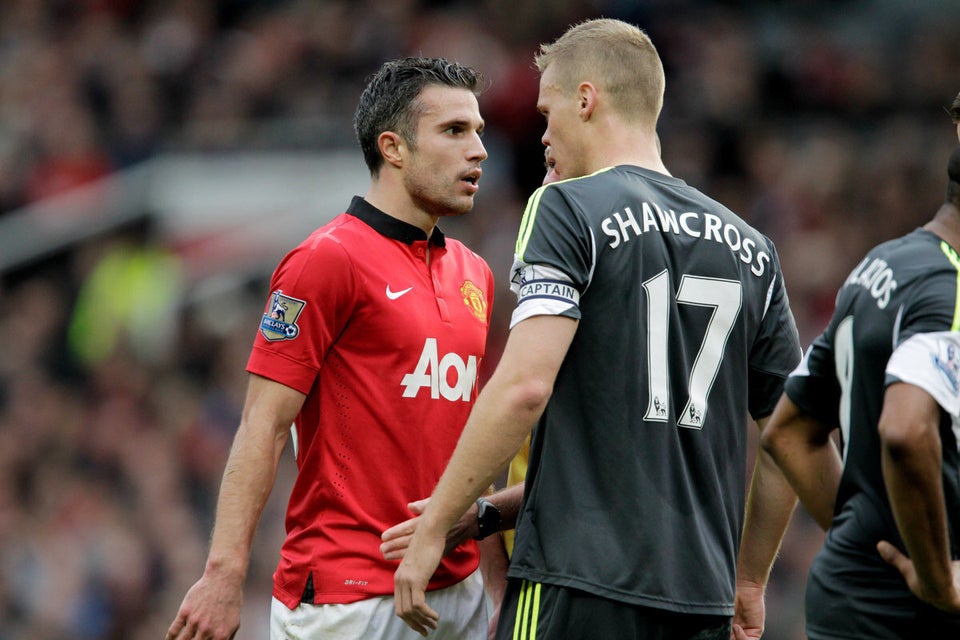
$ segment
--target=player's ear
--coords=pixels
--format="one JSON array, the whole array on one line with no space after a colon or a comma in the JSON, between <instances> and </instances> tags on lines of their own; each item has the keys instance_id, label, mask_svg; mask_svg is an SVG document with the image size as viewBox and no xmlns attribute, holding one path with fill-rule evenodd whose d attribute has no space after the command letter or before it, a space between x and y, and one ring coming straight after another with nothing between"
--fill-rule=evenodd
<instances>
[{"instance_id":1,"label":"player's ear","mask_svg":"<svg viewBox=\"0 0 960 640\"><path fill-rule=\"evenodd\" d=\"M385 163L389 163L393 166L398 168L402 166L403 158L407 151L407 147L402 137L397 133L390 131L384 131L378 137L378 145L380 152L384 159Z\"/></svg>"},{"instance_id":2,"label":"player's ear","mask_svg":"<svg viewBox=\"0 0 960 640\"><path fill-rule=\"evenodd\" d=\"M586 122L590 119L596 106L597 98L597 89L591 82L583 82L578 87L577 92L577 96L579 103L579 114L581 119Z\"/></svg>"}]
</instances>

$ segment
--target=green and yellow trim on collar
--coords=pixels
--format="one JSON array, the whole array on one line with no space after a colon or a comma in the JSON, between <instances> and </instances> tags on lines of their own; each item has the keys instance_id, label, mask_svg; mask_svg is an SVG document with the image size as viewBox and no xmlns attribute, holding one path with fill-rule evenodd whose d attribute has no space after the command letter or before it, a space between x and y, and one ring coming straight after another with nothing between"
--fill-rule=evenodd
<instances>
[{"instance_id":1,"label":"green and yellow trim on collar","mask_svg":"<svg viewBox=\"0 0 960 640\"><path fill-rule=\"evenodd\" d=\"M565 179L542 186L535 190L528 200L521 222L517 240L515 247L515 252L518 258L522 260L532 232L537 212L541 198L546 189L558 185L596 175L613 169L614 166L606 167L586 176Z\"/></svg>"},{"instance_id":2,"label":"green and yellow trim on collar","mask_svg":"<svg viewBox=\"0 0 960 640\"><path fill-rule=\"evenodd\" d=\"M951 331L960 331L960 256L954 248L949 245L946 241L941 241L940 246L942 251L957 270L957 293L953 320L951 326Z\"/></svg>"}]
</instances>

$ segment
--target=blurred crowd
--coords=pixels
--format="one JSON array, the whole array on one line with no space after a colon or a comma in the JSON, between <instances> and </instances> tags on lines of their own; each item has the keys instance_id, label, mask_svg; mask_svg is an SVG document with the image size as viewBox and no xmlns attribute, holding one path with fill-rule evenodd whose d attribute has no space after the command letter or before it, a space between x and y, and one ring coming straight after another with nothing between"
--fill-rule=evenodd
<instances>
[{"instance_id":1,"label":"blurred crowd","mask_svg":"<svg viewBox=\"0 0 960 640\"><path fill-rule=\"evenodd\" d=\"M776 241L804 343L813 338L829 317L837 287L866 248L925 222L944 199L946 161L957 140L945 109L960 89L960 5L950 0L901 3L885 0L713 2L705 0L474 0L5 0L0 6L0 221L11 212L170 151L319 150L352 145L352 112L367 76L385 59L403 55L442 55L478 67L490 82L481 100L489 155L475 211L441 226L486 257L500 281L486 369L491 370L502 346L512 302L505 280L523 202L542 177L541 117L536 113L537 75L531 63L536 47L582 17L628 18L650 32L667 66L667 96L660 131L666 167L727 205ZM143 219L0 273L0 640L143 640L162 637L183 595L202 570L219 481L245 393L244 365L266 298L268 272L252 279L214 304L189 304L192 282L145 212ZM804 512L797 511L770 587L768 633L770 640L802 639L802 596L807 564L823 538ZM265 637L270 581L283 533L282 513L295 465L288 455L256 537L240 640Z\"/></svg>"}]
</instances>

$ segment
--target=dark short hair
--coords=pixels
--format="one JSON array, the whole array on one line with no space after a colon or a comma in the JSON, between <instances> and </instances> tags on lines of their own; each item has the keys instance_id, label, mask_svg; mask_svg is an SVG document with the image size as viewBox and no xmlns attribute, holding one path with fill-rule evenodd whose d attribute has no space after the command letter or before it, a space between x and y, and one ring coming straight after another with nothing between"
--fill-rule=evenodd
<instances>
[{"instance_id":1,"label":"dark short hair","mask_svg":"<svg viewBox=\"0 0 960 640\"><path fill-rule=\"evenodd\" d=\"M476 95L481 94L483 77L479 72L469 67L441 58L417 57L407 57L386 62L370 79L361 96L354 118L354 129L366 163L372 176L377 176L384 162L377 143L379 135L385 131L397 132L411 147L416 148L417 125L420 113L418 98L426 86L439 85L470 90Z\"/></svg>"},{"instance_id":2,"label":"dark short hair","mask_svg":"<svg viewBox=\"0 0 960 640\"><path fill-rule=\"evenodd\" d=\"M950 114L954 122L960 124L960 93L958 93L951 106L950 110Z\"/></svg>"}]
</instances>

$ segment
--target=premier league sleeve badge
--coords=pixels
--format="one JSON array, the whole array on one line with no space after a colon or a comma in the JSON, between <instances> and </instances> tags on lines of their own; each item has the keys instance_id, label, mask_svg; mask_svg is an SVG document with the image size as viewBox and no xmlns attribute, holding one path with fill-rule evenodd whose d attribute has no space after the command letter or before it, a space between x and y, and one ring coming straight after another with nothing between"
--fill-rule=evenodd
<instances>
[{"instance_id":1,"label":"premier league sleeve badge","mask_svg":"<svg viewBox=\"0 0 960 640\"><path fill-rule=\"evenodd\" d=\"M260 331L266 340L270 341L291 340L297 337L299 333L299 328L296 322L306 304L305 301L284 295L279 289L271 294L269 304L261 320Z\"/></svg>"}]
</instances>

